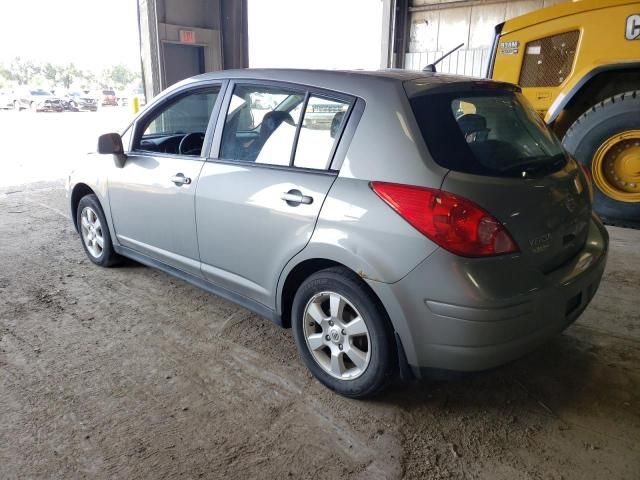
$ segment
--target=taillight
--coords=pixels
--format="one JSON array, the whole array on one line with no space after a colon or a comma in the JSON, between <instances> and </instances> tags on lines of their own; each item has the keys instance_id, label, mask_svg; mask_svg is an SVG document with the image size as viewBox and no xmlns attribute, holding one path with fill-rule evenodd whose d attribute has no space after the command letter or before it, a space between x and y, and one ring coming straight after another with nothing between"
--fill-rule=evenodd
<instances>
[{"instance_id":1,"label":"taillight","mask_svg":"<svg viewBox=\"0 0 640 480\"><path fill-rule=\"evenodd\" d=\"M400 184L381 182L371 182L371 187L375 193L416 229L440 246L453 253L467 257L478 257L498 255L519 252L517 245L501 222L473 202L459 196L440 190Z\"/></svg>"}]
</instances>

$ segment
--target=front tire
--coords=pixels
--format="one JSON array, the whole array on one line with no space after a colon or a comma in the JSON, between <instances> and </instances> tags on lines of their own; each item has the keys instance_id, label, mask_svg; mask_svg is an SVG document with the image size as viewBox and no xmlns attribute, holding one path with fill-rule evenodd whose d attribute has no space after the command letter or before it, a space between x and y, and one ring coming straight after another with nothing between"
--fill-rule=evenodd
<instances>
[{"instance_id":1,"label":"front tire","mask_svg":"<svg viewBox=\"0 0 640 480\"><path fill-rule=\"evenodd\" d=\"M110 267L116 265L121 261L121 257L114 251L107 222L105 216L98 199L95 194L90 194L83 197L79 202L76 214L76 220L82 243L85 252L90 260L97 265L104 267Z\"/></svg>"},{"instance_id":2,"label":"front tire","mask_svg":"<svg viewBox=\"0 0 640 480\"><path fill-rule=\"evenodd\" d=\"M594 209L607 224L640 228L640 91L632 91L613 96L595 105L577 119L569 129L562 141L566 149L592 173L594 187Z\"/></svg>"},{"instance_id":3,"label":"front tire","mask_svg":"<svg viewBox=\"0 0 640 480\"><path fill-rule=\"evenodd\" d=\"M343 267L333 267L313 274L301 284L294 298L292 309L292 324L295 341L300 355L306 366L316 378L328 388L344 396L359 398L370 396L382 390L395 369L395 364L393 332L387 314L364 282L351 271Z\"/></svg>"}]
</instances>

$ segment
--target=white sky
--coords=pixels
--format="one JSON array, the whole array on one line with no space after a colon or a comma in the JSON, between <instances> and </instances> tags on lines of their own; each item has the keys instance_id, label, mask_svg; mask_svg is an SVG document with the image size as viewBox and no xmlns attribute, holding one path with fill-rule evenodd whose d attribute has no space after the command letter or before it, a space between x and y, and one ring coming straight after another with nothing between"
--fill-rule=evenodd
<instances>
[{"instance_id":1,"label":"white sky","mask_svg":"<svg viewBox=\"0 0 640 480\"><path fill-rule=\"evenodd\" d=\"M380 69L382 10L382 0L248 0L249 50L250 67L285 67L341 69Z\"/></svg>"},{"instance_id":2,"label":"white sky","mask_svg":"<svg viewBox=\"0 0 640 480\"><path fill-rule=\"evenodd\" d=\"M0 62L6 62L17 56L31 59L56 63L65 63L72 62L83 68L99 69L104 66L121 63L136 69L140 69L140 60L136 0L0 0Z\"/></svg>"},{"instance_id":3,"label":"white sky","mask_svg":"<svg viewBox=\"0 0 640 480\"><path fill-rule=\"evenodd\" d=\"M251 67L350 68L379 69L382 13L382 0L248 0L249 12L249 54ZM140 62L136 0L0 0L0 62L7 62L17 56L45 62L64 63L72 62L82 68L99 69L104 66L122 63L134 69L140 68Z\"/></svg>"}]
</instances>

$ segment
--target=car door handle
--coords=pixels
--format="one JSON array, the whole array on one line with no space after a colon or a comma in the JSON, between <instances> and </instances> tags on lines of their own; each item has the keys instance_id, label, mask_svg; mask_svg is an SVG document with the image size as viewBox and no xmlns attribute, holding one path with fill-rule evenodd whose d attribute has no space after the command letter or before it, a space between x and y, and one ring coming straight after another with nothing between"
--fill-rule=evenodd
<instances>
[{"instance_id":1,"label":"car door handle","mask_svg":"<svg viewBox=\"0 0 640 480\"><path fill-rule=\"evenodd\" d=\"M301 204L305 204L308 205L313 203L313 197L304 195L297 189L293 189L281 194L281 199L285 201L289 206L297 206Z\"/></svg>"},{"instance_id":2,"label":"car door handle","mask_svg":"<svg viewBox=\"0 0 640 480\"><path fill-rule=\"evenodd\" d=\"M191 178L184 176L184 174L180 173L178 173L170 178L170 181L177 185L187 185L191 183Z\"/></svg>"}]
</instances>

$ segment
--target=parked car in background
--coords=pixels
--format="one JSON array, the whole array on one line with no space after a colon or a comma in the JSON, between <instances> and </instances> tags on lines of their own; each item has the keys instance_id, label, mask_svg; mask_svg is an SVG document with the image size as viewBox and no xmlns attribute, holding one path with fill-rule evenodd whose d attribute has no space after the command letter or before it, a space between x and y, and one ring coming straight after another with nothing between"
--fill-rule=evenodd
<instances>
[{"instance_id":1,"label":"parked car in background","mask_svg":"<svg viewBox=\"0 0 640 480\"><path fill-rule=\"evenodd\" d=\"M66 93L61 99L63 102L65 110L77 112L78 111L87 111L96 112L98 107L98 101L93 97L80 91L71 91Z\"/></svg>"},{"instance_id":2,"label":"parked car in background","mask_svg":"<svg viewBox=\"0 0 640 480\"><path fill-rule=\"evenodd\" d=\"M117 96L114 90L107 89L102 89L99 96L102 107L103 106L118 106Z\"/></svg>"},{"instance_id":3,"label":"parked car in background","mask_svg":"<svg viewBox=\"0 0 640 480\"><path fill-rule=\"evenodd\" d=\"M92 155L67 178L70 214L89 260L100 266L113 266L124 256L157 268L239 304L285 327L291 327L302 361L319 381L340 394L359 398L377 392L396 374L420 377L432 369L471 371L493 368L523 355L570 326L595 296L606 265L609 234L593 211L590 177L564 149L515 85L473 78L404 71L355 72L251 69L205 74L172 87L151 102L122 134L105 134L98 139L98 155ZM264 110L254 98L279 99Z\"/></svg>"},{"instance_id":4,"label":"parked car in background","mask_svg":"<svg viewBox=\"0 0 640 480\"><path fill-rule=\"evenodd\" d=\"M264 110L271 109L275 108L282 99L277 96L271 94L258 92L251 95L251 106L255 109Z\"/></svg>"},{"instance_id":5,"label":"parked car in background","mask_svg":"<svg viewBox=\"0 0 640 480\"><path fill-rule=\"evenodd\" d=\"M322 98L311 98L307 105L304 117L305 127L314 128L325 129L332 124L333 121L337 114L346 112L346 105L334 102L330 100Z\"/></svg>"},{"instance_id":6,"label":"parked car in background","mask_svg":"<svg viewBox=\"0 0 640 480\"><path fill-rule=\"evenodd\" d=\"M15 90L13 100L14 109L18 110L29 109L35 112L45 111L56 112L60 112L64 110L63 105L60 99L52 94L51 92L41 88L23 88Z\"/></svg>"},{"instance_id":7,"label":"parked car in background","mask_svg":"<svg viewBox=\"0 0 640 480\"><path fill-rule=\"evenodd\" d=\"M144 90L141 88L133 89L126 92L122 92L118 98L118 106L127 106L131 104L134 98L138 98L139 106L142 107L146 105L146 99L144 94Z\"/></svg>"},{"instance_id":8,"label":"parked car in background","mask_svg":"<svg viewBox=\"0 0 640 480\"><path fill-rule=\"evenodd\" d=\"M1 90L0 91L0 109L9 109L13 108L13 91L8 89L3 89Z\"/></svg>"}]
</instances>

